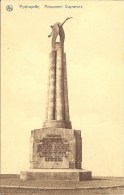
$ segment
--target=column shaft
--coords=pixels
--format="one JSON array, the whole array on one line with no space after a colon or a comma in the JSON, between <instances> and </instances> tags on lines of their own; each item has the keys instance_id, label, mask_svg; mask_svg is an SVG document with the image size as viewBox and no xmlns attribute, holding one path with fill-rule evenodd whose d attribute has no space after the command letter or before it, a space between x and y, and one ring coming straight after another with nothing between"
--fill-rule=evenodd
<instances>
[{"instance_id":1,"label":"column shaft","mask_svg":"<svg viewBox=\"0 0 124 195\"><path fill-rule=\"evenodd\" d=\"M57 54L56 69L56 120L64 120L64 93L63 95L64 90L63 77L63 52L61 47L60 46L57 50Z\"/></svg>"},{"instance_id":2,"label":"column shaft","mask_svg":"<svg viewBox=\"0 0 124 195\"><path fill-rule=\"evenodd\" d=\"M48 113L49 99L49 92L50 78L50 72L51 62L52 54L50 52L49 56L50 62L48 73L49 76L48 77L47 92L47 96L46 109L46 113L45 120L48 120Z\"/></svg>"},{"instance_id":3,"label":"column shaft","mask_svg":"<svg viewBox=\"0 0 124 195\"><path fill-rule=\"evenodd\" d=\"M48 105L48 120L55 120L55 91L56 75L56 53L54 50L51 54L50 65L49 76L50 74L49 83L49 90Z\"/></svg>"},{"instance_id":4,"label":"column shaft","mask_svg":"<svg viewBox=\"0 0 124 195\"><path fill-rule=\"evenodd\" d=\"M66 53L64 53L63 56L63 60L64 74L64 102L65 110L64 108L65 114L65 120L68 121L70 120L69 113L69 109L68 96L68 92L67 79L67 75L66 60Z\"/></svg>"}]
</instances>

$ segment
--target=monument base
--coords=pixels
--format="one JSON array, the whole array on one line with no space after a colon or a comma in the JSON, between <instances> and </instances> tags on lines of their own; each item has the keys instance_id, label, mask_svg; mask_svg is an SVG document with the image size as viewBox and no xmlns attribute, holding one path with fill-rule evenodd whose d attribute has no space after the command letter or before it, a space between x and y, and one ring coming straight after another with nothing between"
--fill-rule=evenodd
<instances>
[{"instance_id":1,"label":"monument base","mask_svg":"<svg viewBox=\"0 0 124 195\"><path fill-rule=\"evenodd\" d=\"M20 174L20 179L23 180L37 179L43 181L54 181L52 180L56 181L60 180L65 181L76 181L91 180L92 176L92 172L90 171L89 171L82 169L30 169L26 171L21 171Z\"/></svg>"},{"instance_id":2,"label":"monument base","mask_svg":"<svg viewBox=\"0 0 124 195\"><path fill-rule=\"evenodd\" d=\"M81 169L82 167L82 143L81 132L82 131L78 130L63 128L54 128L50 127L52 128L46 128L36 129L31 132L31 138L30 142L31 146L30 163L30 168L33 169Z\"/></svg>"}]
</instances>

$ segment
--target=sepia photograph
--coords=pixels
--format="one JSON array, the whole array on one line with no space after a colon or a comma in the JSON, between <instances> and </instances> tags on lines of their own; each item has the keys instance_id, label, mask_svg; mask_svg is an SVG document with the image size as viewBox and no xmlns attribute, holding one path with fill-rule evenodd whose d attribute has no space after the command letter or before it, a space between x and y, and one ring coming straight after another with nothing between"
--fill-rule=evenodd
<instances>
[{"instance_id":1,"label":"sepia photograph","mask_svg":"<svg viewBox=\"0 0 124 195\"><path fill-rule=\"evenodd\" d=\"M81 1L72 0L63 1L55 0L51 1L41 0L5 0L1 2L1 152L0 191L0 195L41 195L100 195L104 194L119 195L124 195L124 10L124 1Z\"/></svg>"}]
</instances>

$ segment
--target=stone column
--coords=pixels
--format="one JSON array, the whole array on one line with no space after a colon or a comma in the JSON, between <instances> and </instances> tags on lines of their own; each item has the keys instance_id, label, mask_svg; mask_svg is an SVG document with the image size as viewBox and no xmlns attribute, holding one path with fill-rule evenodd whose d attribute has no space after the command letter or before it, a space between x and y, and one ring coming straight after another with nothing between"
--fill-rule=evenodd
<instances>
[{"instance_id":1,"label":"stone column","mask_svg":"<svg viewBox=\"0 0 124 195\"><path fill-rule=\"evenodd\" d=\"M68 121L70 120L69 113L69 109L68 96L68 92L67 79L67 75L66 60L66 53L64 53L63 58L64 72L64 99L65 107L64 112L65 110L64 116L65 114L65 120Z\"/></svg>"},{"instance_id":2,"label":"stone column","mask_svg":"<svg viewBox=\"0 0 124 195\"><path fill-rule=\"evenodd\" d=\"M48 120L48 113L49 99L49 92L50 78L50 70L51 64L50 62L48 73L49 76L48 77L47 92L47 98L46 107L46 111L45 120ZM49 57L51 63L51 58L52 56L50 52Z\"/></svg>"},{"instance_id":3,"label":"stone column","mask_svg":"<svg viewBox=\"0 0 124 195\"><path fill-rule=\"evenodd\" d=\"M55 61L56 57L56 52L54 51L52 51L50 55L50 63L49 78L50 76L49 81L49 88L48 103L48 115L47 120L55 120L55 91L56 75L56 59Z\"/></svg>"},{"instance_id":4,"label":"stone column","mask_svg":"<svg viewBox=\"0 0 124 195\"><path fill-rule=\"evenodd\" d=\"M61 44L60 43L56 43L56 51L57 49L56 54L56 120L64 120L64 84L63 79L64 81L63 66L63 51L61 47Z\"/></svg>"},{"instance_id":5,"label":"stone column","mask_svg":"<svg viewBox=\"0 0 124 195\"><path fill-rule=\"evenodd\" d=\"M63 47L60 42L56 42L55 45L55 50L50 53L50 62L49 73L48 92L48 97L46 109L46 118L43 124L43 128L47 127L66 128L72 128L71 123L69 117L69 113L68 96L67 79L66 60L66 55L64 52Z\"/></svg>"}]
</instances>

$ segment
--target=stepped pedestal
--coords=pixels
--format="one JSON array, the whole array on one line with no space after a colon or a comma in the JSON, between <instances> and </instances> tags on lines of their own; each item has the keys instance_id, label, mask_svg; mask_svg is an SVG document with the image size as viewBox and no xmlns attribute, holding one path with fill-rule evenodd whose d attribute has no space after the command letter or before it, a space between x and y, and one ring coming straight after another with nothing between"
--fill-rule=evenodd
<instances>
[{"instance_id":1,"label":"stepped pedestal","mask_svg":"<svg viewBox=\"0 0 124 195\"><path fill-rule=\"evenodd\" d=\"M63 128L44 128L40 129L32 130L31 135L31 141L30 139L31 146L31 150L30 161L31 165L30 169L26 171L22 171L21 174L20 178L24 180L29 179L35 179L37 178L43 180L73 180L77 181L82 180L91 179L91 173L92 172L81 169L82 165L82 143L81 132L80 130L76 130Z\"/></svg>"},{"instance_id":2,"label":"stepped pedestal","mask_svg":"<svg viewBox=\"0 0 124 195\"><path fill-rule=\"evenodd\" d=\"M76 181L91 180L91 173L92 172L81 169L41 169L43 170L39 169L40 170L34 169L29 169L31 170L23 171L21 173L21 177L19 177L23 180L28 180L32 179L44 181L60 181L58 180L65 181Z\"/></svg>"}]
</instances>

